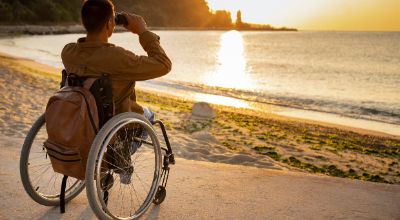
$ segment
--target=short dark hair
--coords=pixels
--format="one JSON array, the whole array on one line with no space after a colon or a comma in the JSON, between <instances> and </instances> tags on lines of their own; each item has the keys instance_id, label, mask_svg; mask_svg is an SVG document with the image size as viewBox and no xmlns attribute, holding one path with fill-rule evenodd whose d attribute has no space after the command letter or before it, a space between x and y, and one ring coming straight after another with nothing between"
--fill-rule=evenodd
<instances>
[{"instance_id":1,"label":"short dark hair","mask_svg":"<svg viewBox=\"0 0 400 220\"><path fill-rule=\"evenodd\" d=\"M81 11L81 15L82 23L88 33L93 33L100 32L101 30L113 15L114 7L113 3L109 0L85 0L82 7Z\"/></svg>"}]
</instances>

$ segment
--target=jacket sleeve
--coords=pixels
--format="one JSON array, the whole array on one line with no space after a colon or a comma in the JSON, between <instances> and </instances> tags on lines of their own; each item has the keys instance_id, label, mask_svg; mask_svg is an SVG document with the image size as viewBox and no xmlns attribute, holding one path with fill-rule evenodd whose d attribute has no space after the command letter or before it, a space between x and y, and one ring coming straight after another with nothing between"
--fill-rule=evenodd
<instances>
[{"instance_id":1,"label":"jacket sleeve","mask_svg":"<svg viewBox=\"0 0 400 220\"><path fill-rule=\"evenodd\" d=\"M163 49L160 44L160 40L159 36L149 31L147 31L139 35L139 40L141 45L146 52L148 56L139 56L129 51L122 48L118 48L123 53L122 56L118 56L114 57L117 63L116 67L119 77L125 80L139 81L151 79L155 78L160 77L166 74L171 71L172 64L170 60Z\"/></svg>"}]
</instances>

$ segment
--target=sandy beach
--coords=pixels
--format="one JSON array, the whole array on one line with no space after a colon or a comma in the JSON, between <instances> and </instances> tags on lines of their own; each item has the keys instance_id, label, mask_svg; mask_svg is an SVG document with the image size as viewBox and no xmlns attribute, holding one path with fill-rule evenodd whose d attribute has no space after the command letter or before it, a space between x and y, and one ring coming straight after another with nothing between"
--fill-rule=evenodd
<instances>
[{"instance_id":1,"label":"sandy beach","mask_svg":"<svg viewBox=\"0 0 400 220\"><path fill-rule=\"evenodd\" d=\"M238 219L250 218L261 219L267 216L278 219L299 217L310 218L374 218L395 219L399 217L400 191L400 137L377 132L336 125L296 119L268 114L261 114L256 111L213 105L217 115L215 119L204 120L191 116L193 101L151 92L138 88L139 103L152 109L166 124L178 162L171 181L168 200L160 207L152 207L148 218L173 219L179 218L190 219L225 219L233 215ZM19 150L25 136L34 120L44 112L47 99L58 89L58 80L54 73L60 70L28 60L11 57L0 53L0 92L2 96L0 103L0 131L2 147L7 150L1 153L6 160L1 163L1 184L5 185L9 193L2 195L0 218L9 219L8 213L11 209L17 218L23 218L29 215L29 211L16 207L22 197L24 205L36 207L33 218L42 219L52 219L58 215L58 210L40 206L31 201L22 189L18 174ZM79 208L80 212L65 214L64 219L94 218L84 196L80 195L67 209ZM220 182L218 176L225 176L224 180ZM205 211L201 213L197 212L198 208ZM12 188L17 182L18 188ZM334 178L326 176L345 177Z\"/></svg>"},{"instance_id":2,"label":"sandy beach","mask_svg":"<svg viewBox=\"0 0 400 220\"><path fill-rule=\"evenodd\" d=\"M138 88L138 102L144 106L148 106L157 113L157 117L165 122L173 142L176 155L186 159L244 165L285 170L299 170L327 175L360 179L379 182L400 183L400 137L372 131L325 123L303 120L256 112L251 110L213 105L217 115L215 119L206 120L196 118L191 115L193 101L165 95L152 93ZM15 136L23 138L36 118L43 113L48 99L58 88L58 77L54 74L61 70L26 59L15 58L2 54L0 58L1 85L0 90L3 95L1 102L1 123L0 132L8 136Z\"/></svg>"}]
</instances>

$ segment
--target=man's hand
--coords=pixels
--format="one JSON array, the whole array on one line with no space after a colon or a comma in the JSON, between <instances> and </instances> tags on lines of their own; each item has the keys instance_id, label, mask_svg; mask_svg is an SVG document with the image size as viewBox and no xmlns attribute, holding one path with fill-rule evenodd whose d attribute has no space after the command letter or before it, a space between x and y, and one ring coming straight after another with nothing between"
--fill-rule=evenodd
<instances>
[{"instance_id":1,"label":"man's hand","mask_svg":"<svg viewBox=\"0 0 400 220\"><path fill-rule=\"evenodd\" d=\"M128 24L123 26L125 27L125 28L133 33L140 35L141 34L144 32L148 31L148 29L146 23L142 17L138 15L134 14L128 13L123 12L122 14L125 16L128 22Z\"/></svg>"}]
</instances>

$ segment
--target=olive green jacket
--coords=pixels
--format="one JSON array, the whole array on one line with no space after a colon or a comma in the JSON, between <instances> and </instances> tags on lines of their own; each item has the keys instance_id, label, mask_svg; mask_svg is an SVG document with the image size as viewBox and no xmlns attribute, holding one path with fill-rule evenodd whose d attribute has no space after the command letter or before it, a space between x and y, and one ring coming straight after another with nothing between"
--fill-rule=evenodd
<instances>
[{"instance_id":1,"label":"olive green jacket","mask_svg":"<svg viewBox=\"0 0 400 220\"><path fill-rule=\"evenodd\" d=\"M85 42L86 38L80 38L77 43L70 43L65 46L62 51L61 56L64 67L68 73L74 73L80 76L84 76L95 77L103 74L107 74L111 77L114 100L116 104L115 109L116 114L124 112L131 111L143 114L143 108L136 103L135 86L135 82L145 80L156 78L167 74L171 69L172 65L170 60L164 51L160 44L160 37L153 33L148 31L139 35L139 41L144 50L146 51L148 56L139 56L123 48L109 43L91 42Z\"/></svg>"}]
</instances>

